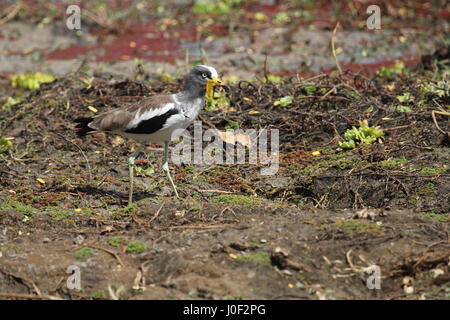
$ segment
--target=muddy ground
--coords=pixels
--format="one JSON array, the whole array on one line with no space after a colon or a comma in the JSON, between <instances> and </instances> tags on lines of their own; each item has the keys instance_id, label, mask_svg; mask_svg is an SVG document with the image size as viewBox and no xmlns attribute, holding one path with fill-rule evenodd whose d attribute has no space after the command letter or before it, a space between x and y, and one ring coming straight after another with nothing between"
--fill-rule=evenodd
<instances>
[{"instance_id":1,"label":"muddy ground","mask_svg":"<svg viewBox=\"0 0 450 320\"><path fill-rule=\"evenodd\" d=\"M136 67L135 76L130 78L79 68L34 91L12 87L8 80L1 88L0 137L6 137L13 144L0 152L0 298L13 299L411 299L448 299L450 295L450 141L444 132L450 132L450 117L437 116L440 133L431 116L432 110L449 111L449 47L443 46L433 54L422 57L418 66L406 68L400 63L377 74L366 75L349 71L316 74L311 76L274 77L261 65L257 77L246 81L228 81L226 87L217 90L221 98L201 113L203 128L279 129L279 170L274 176L261 176L261 164L170 165L182 199L175 198L160 165L163 150L155 145L149 146L136 163L135 204L128 205L128 177L127 156L138 146L134 142L101 133L81 139L74 134L74 119L108 110L156 93L172 93L180 88L182 79L153 77L145 65ZM345 139L345 132L363 120L382 129L385 135L371 144L357 144L355 148L343 149L338 144ZM67 268L73 265L79 266L81 274L81 291L67 288ZM374 265L378 266L381 278L380 289L369 289L366 282ZM287 95L293 102L284 106L278 102ZM8 103L8 97L22 98L18 103Z\"/></svg>"}]
</instances>

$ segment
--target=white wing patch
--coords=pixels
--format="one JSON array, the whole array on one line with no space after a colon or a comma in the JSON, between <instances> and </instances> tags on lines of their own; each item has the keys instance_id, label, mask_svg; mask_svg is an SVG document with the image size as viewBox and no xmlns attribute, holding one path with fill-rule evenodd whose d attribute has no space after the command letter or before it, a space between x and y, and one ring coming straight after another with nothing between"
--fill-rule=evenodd
<instances>
[{"instance_id":1,"label":"white wing patch","mask_svg":"<svg viewBox=\"0 0 450 320\"><path fill-rule=\"evenodd\" d=\"M130 121L126 128L127 129L131 129L136 128L139 124L139 123L143 121L148 120L154 117L159 116L167 112L171 109L175 108L175 104L173 103L168 103L159 108L153 109L151 109L145 112L141 113L142 108L136 113L134 118Z\"/></svg>"}]
</instances>

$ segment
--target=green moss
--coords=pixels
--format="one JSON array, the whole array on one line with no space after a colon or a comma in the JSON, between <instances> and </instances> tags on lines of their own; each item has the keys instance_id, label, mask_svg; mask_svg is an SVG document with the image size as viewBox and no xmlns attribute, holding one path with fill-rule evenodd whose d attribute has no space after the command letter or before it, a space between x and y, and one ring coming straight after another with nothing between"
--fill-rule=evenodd
<instances>
[{"instance_id":1,"label":"green moss","mask_svg":"<svg viewBox=\"0 0 450 320\"><path fill-rule=\"evenodd\" d=\"M114 247L119 247L121 245L127 244L128 242L128 240L122 237L112 237L107 240L107 242L108 244Z\"/></svg>"},{"instance_id":2,"label":"green moss","mask_svg":"<svg viewBox=\"0 0 450 320\"><path fill-rule=\"evenodd\" d=\"M136 242L130 242L127 247L126 249L126 253L130 253L130 254L134 253L138 254L147 251L147 247L143 244L139 242L135 241Z\"/></svg>"},{"instance_id":3,"label":"green moss","mask_svg":"<svg viewBox=\"0 0 450 320\"><path fill-rule=\"evenodd\" d=\"M436 175L445 173L448 170L444 168L437 168L427 167L423 167L419 172L419 174L430 175Z\"/></svg>"},{"instance_id":4,"label":"green moss","mask_svg":"<svg viewBox=\"0 0 450 320\"><path fill-rule=\"evenodd\" d=\"M112 215L113 218L119 220L127 217L138 212L138 205L135 203L133 203L121 209L113 210Z\"/></svg>"},{"instance_id":5,"label":"green moss","mask_svg":"<svg viewBox=\"0 0 450 320\"><path fill-rule=\"evenodd\" d=\"M430 213L428 214L424 214L420 217L423 219L431 219L440 222L444 223L449 222L450 222L450 214L436 214Z\"/></svg>"},{"instance_id":6,"label":"green moss","mask_svg":"<svg viewBox=\"0 0 450 320\"><path fill-rule=\"evenodd\" d=\"M129 215L132 214L137 213L138 209L138 207L136 203L133 203L128 205L123 209L125 213Z\"/></svg>"},{"instance_id":7,"label":"green moss","mask_svg":"<svg viewBox=\"0 0 450 320\"><path fill-rule=\"evenodd\" d=\"M108 295L107 294L104 290L99 290L95 292L91 295L91 297L92 299L97 300L103 300L108 299Z\"/></svg>"},{"instance_id":8,"label":"green moss","mask_svg":"<svg viewBox=\"0 0 450 320\"><path fill-rule=\"evenodd\" d=\"M90 248L84 247L86 248L79 249L75 254L75 258L78 260L85 260L92 256L93 254L93 250Z\"/></svg>"},{"instance_id":9,"label":"green moss","mask_svg":"<svg viewBox=\"0 0 450 320\"><path fill-rule=\"evenodd\" d=\"M0 204L0 210L15 210L23 213L28 216L31 216L36 210L36 209L26 203L20 202L11 198L7 198L6 200L1 203Z\"/></svg>"},{"instance_id":10,"label":"green moss","mask_svg":"<svg viewBox=\"0 0 450 320\"><path fill-rule=\"evenodd\" d=\"M380 167L391 168L397 167L403 164L405 164L409 161L404 157L403 156L398 158L393 158L379 162L378 164Z\"/></svg>"},{"instance_id":11,"label":"green moss","mask_svg":"<svg viewBox=\"0 0 450 320\"><path fill-rule=\"evenodd\" d=\"M416 194L419 196L435 196L437 193L437 189L435 184L431 182L429 182L417 188L417 190Z\"/></svg>"},{"instance_id":12,"label":"green moss","mask_svg":"<svg viewBox=\"0 0 450 320\"><path fill-rule=\"evenodd\" d=\"M346 220L342 218L338 218L336 223L328 224L324 224L319 227L319 230L339 230L349 235L357 233L379 232L383 229L378 224L359 219L352 219Z\"/></svg>"},{"instance_id":13,"label":"green moss","mask_svg":"<svg viewBox=\"0 0 450 320\"><path fill-rule=\"evenodd\" d=\"M297 163L292 163L289 167L289 174L297 174L305 176L316 176L334 167L338 169L343 170L350 168L356 168L362 166L364 166L368 163L365 161L360 161L356 158L342 159L352 155L350 150L349 152L346 152L328 157L328 159L324 159L305 166Z\"/></svg>"},{"instance_id":14,"label":"green moss","mask_svg":"<svg viewBox=\"0 0 450 320\"><path fill-rule=\"evenodd\" d=\"M269 265L270 263L270 258L267 252L265 252L261 251L254 254L243 255L239 255L237 258L238 260L245 261L254 261L261 264L265 265Z\"/></svg>"},{"instance_id":15,"label":"green moss","mask_svg":"<svg viewBox=\"0 0 450 320\"><path fill-rule=\"evenodd\" d=\"M72 211L70 211L65 208L57 207L48 207L45 209L45 213L53 218L57 220L64 220L74 216L76 214Z\"/></svg>"},{"instance_id":16,"label":"green moss","mask_svg":"<svg viewBox=\"0 0 450 320\"><path fill-rule=\"evenodd\" d=\"M211 200L212 202L225 203L236 204L234 205L250 206L257 205L261 203L261 199L257 198L252 198L247 196L241 195L221 195L216 197Z\"/></svg>"}]
</instances>

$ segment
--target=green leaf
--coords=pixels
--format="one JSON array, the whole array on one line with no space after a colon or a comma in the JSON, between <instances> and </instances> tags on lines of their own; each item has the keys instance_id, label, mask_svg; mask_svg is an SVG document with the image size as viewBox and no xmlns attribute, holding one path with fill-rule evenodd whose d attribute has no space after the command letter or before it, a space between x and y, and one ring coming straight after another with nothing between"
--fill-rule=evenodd
<instances>
[{"instance_id":1,"label":"green leaf","mask_svg":"<svg viewBox=\"0 0 450 320\"><path fill-rule=\"evenodd\" d=\"M308 86L304 87L304 89L307 95L313 95L317 90L317 88L313 86Z\"/></svg>"},{"instance_id":2,"label":"green leaf","mask_svg":"<svg viewBox=\"0 0 450 320\"><path fill-rule=\"evenodd\" d=\"M274 106L279 106L286 107L292 104L293 101L293 97L291 96L286 96L274 102Z\"/></svg>"},{"instance_id":3,"label":"green leaf","mask_svg":"<svg viewBox=\"0 0 450 320\"><path fill-rule=\"evenodd\" d=\"M47 74L44 74L40 72L33 73L35 74L27 73L13 76L11 79L11 84L13 87L17 87L26 89L33 90L39 89L40 85L40 84L45 83L52 82L56 79L51 75Z\"/></svg>"},{"instance_id":4,"label":"green leaf","mask_svg":"<svg viewBox=\"0 0 450 320\"><path fill-rule=\"evenodd\" d=\"M396 106L395 110L401 112L412 112L412 109L410 107L402 105L398 105L400 106Z\"/></svg>"},{"instance_id":5,"label":"green leaf","mask_svg":"<svg viewBox=\"0 0 450 320\"><path fill-rule=\"evenodd\" d=\"M411 95L409 92L407 92L403 94L396 97L398 101L402 103L406 102L410 102L412 100Z\"/></svg>"},{"instance_id":6,"label":"green leaf","mask_svg":"<svg viewBox=\"0 0 450 320\"><path fill-rule=\"evenodd\" d=\"M238 122L230 120L229 122L228 120L228 124L224 127L226 131L227 130L236 130L240 128L240 124Z\"/></svg>"},{"instance_id":7,"label":"green leaf","mask_svg":"<svg viewBox=\"0 0 450 320\"><path fill-rule=\"evenodd\" d=\"M11 141L8 139L3 137L1 138L0 139L0 153L3 153L7 152L12 149L13 145Z\"/></svg>"}]
</instances>

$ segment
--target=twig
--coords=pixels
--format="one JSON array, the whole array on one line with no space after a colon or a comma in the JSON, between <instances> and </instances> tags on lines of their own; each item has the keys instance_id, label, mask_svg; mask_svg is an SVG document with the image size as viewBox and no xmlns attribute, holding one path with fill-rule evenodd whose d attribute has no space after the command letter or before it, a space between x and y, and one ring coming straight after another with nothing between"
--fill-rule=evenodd
<instances>
[{"instance_id":1,"label":"twig","mask_svg":"<svg viewBox=\"0 0 450 320\"><path fill-rule=\"evenodd\" d=\"M16 3L10 13L7 14L4 18L0 19L0 25L4 24L5 23L14 18L19 11L22 7L22 1L21 1L17 3Z\"/></svg>"},{"instance_id":2,"label":"twig","mask_svg":"<svg viewBox=\"0 0 450 320\"><path fill-rule=\"evenodd\" d=\"M0 297L9 298L31 299L34 300L65 300L61 298L56 296L42 296L26 294L14 293L0 292Z\"/></svg>"},{"instance_id":3,"label":"twig","mask_svg":"<svg viewBox=\"0 0 450 320\"><path fill-rule=\"evenodd\" d=\"M81 153L85 160L87 164L90 180L91 182L92 180L92 176L91 167L89 161L87 157L83 151L80 146L79 146L75 143L66 138L65 136L59 133L55 133L58 135L62 137L63 139L77 147Z\"/></svg>"},{"instance_id":4,"label":"twig","mask_svg":"<svg viewBox=\"0 0 450 320\"><path fill-rule=\"evenodd\" d=\"M165 204L165 201L163 201L160 207L155 214L149 221L149 223L150 223L158 217L161 211Z\"/></svg>"},{"instance_id":5,"label":"twig","mask_svg":"<svg viewBox=\"0 0 450 320\"><path fill-rule=\"evenodd\" d=\"M332 37L331 39L332 51L335 61L335 62L340 74L342 74L342 70L339 64L336 53L335 46L335 39L338 27L341 25L339 24L341 23L337 22L336 26L333 31Z\"/></svg>"},{"instance_id":6,"label":"twig","mask_svg":"<svg viewBox=\"0 0 450 320\"><path fill-rule=\"evenodd\" d=\"M90 245L88 247L95 249L101 250L106 252L107 253L111 255L116 259L118 260L119 264L123 267L125 267L124 263L122 261L118 255L114 252L108 249L96 246Z\"/></svg>"},{"instance_id":7,"label":"twig","mask_svg":"<svg viewBox=\"0 0 450 320\"><path fill-rule=\"evenodd\" d=\"M437 122L435 114L441 115L448 116L450 117L450 113L441 111L432 110L431 114L432 116L433 121L436 127L441 133L445 135L450 139L450 132L446 132L440 128L440 127Z\"/></svg>"},{"instance_id":8,"label":"twig","mask_svg":"<svg viewBox=\"0 0 450 320\"><path fill-rule=\"evenodd\" d=\"M232 224L219 224L217 225L187 225L175 226L167 227L155 228L158 230L163 230L170 229L168 230L185 229L208 229L223 228L235 226Z\"/></svg>"},{"instance_id":9,"label":"twig","mask_svg":"<svg viewBox=\"0 0 450 320\"><path fill-rule=\"evenodd\" d=\"M198 192L206 192L204 193L208 192L215 193L230 194L234 194L236 192L234 192L223 190L215 189L217 190L203 190L197 189Z\"/></svg>"}]
</instances>

